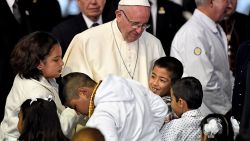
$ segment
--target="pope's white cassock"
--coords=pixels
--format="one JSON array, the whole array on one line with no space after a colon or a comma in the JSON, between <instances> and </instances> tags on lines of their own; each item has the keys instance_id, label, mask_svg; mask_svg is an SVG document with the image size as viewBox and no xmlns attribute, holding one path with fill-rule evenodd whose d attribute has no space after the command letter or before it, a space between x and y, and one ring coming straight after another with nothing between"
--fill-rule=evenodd
<instances>
[{"instance_id":1,"label":"pope's white cassock","mask_svg":"<svg viewBox=\"0 0 250 141\"><path fill-rule=\"evenodd\" d=\"M118 28L116 20L110 22L87 30L81 33L76 35L71 42L69 46L63 59L65 66L62 75L63 76L71 72L81 72L86 74L90 77L97 82L102 79L108 74L112 74L127 78L136 80L140 82L145 86L148 87L148 80L150 73L151 67L154 61L159 58L165 56L162 46L159 40L148 32L144 31L139 39L131 43L127 43L123 38L122 34Z\"/></svg>"}]
</instances>

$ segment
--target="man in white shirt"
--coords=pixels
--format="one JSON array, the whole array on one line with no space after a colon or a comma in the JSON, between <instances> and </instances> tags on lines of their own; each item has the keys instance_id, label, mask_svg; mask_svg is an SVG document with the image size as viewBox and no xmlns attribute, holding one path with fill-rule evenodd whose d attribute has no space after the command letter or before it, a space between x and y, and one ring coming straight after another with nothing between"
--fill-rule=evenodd
<instances>
[{"instance_id":1,"label":"man in white shirt","mask_svg":"<svg viewBox=\"0 0 250 141\"><path fill-rule=\"evenodd\" d=\"M196 0L197 8L194 13L190 20L184 24L182 28L178 31L172 43L171 50L171 56L175 57L180 60L183 64L184 68L184 72L183 76L193 76L199 79L202 85L203 89L204 96L202 105L200 109L203 115L206 115L210 113L215 113L226 114L231 108L232 86L232 75L229 69L228 57L227 48L227 41L226 36L221 27L218 23L224 18L226 11L227 7L230 6L229 0Z\"/></svg>"},{"instance_id":2,"label":"man in white shirt","mask_svg":"<svg viewBox=\"0 0 250 141\"><path fill-rule=\"evenodd\" d=\"M165 117L168 111L167 105L164 102L158 95L156 95L136 81L115 76L109 75L97 83L85 74L74 72L76 73L71 73L63 77L63 85L64 83L63 96L65 99L65 104L83 115L88 115L89 119L86 126L98 128L104 135L106 141L161 141L161 136L159 131L162 126Z\"/></svg>"},{"instance_id":3,"label":"man in white shirt","mask_svg":"<svg viewBox=\"0 0 250 141\"><path fill-rule=\"evenodd\" d=\"M62 54L64 55L71 41L75 35L84 31L93 26L93 24L103 24L101 23L110 21L108 17L102 16L102 14L106 1L107 0L78 0L77 3L80 9L81 13L59 24L53 28L52 33L59 41L62 48Z\"/></svg>"},{"instance_id":4,"label":"man in white shirt","mask_svg":"<svg viewBox=\"0 0 250 141\"><path fill-rule=\"evenodd\" d=\"M150 14L150 3L146 0L121 0L119 3L118 10L116 10L116 19L110 22L90 29L75 36L69 46L63 59L65 64L64 70L62 74L65 75L71 72L82 72L86 74L96 81L103 79L108 74L113 74L127 78L133 79L141 82L144 86L148 87L148 79L153 61L165 55L164 51L160 42L157 38L145 31Z\"/></svg>"}]
</instances>

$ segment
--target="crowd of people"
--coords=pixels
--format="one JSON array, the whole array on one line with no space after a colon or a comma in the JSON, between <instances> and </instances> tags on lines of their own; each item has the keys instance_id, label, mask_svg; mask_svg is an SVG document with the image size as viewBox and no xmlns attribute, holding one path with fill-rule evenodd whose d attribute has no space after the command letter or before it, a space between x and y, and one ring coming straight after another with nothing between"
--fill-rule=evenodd
<instances>
[{"instance_id":1,"label":"crowd of people","mask_svg":"<svg viewBox=\"0 0 250 141\"><path fill-rule=\"evenodd\" d=\"M0 4L0 17L5 20L0 21L0 42L2 46L0 50L0 109L0 141L60 141L177 141L207 141L211 140L224 141L250 141L249 132L249 112L247 102L249 98L250 72L249 54L250 38L250 15L243 14L236 11L237 0L206 0L184 1L182 6L171 1L147 0L76 0L80 14L64 18L58 0L2 0Z\"/></svg>"}]
</instances>

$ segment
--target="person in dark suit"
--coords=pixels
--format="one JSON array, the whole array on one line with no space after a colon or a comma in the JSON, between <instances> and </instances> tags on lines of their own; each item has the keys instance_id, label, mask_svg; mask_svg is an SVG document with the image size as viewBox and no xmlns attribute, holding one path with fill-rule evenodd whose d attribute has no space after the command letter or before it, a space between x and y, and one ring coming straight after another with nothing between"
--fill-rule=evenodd
<instances>
[{"instance_id":1,"label":"person in dark suit","mask_svg":"<svg viewBox=\"0 0 250 141\"><path fill-rule=\"evenodd\" d=\"M234 87L233 91L232 104L232 116L233 116L239 121L241 120L244 103L244 101L246 93L246 87L247 69L247 65L249 64L250 60L250 40L248 41L247 41L242 44L241 45L238 50L236 60L236 69Z\"/></svg>"},{"instance_id":2,"label":"person in dark suit","mask_svg":"<svg viewBox=\"0 0 250 141\"><path fill-rule=\"evenodd\" d=\"M157 37L161 42L162 44L166 55L169 56L170 54L170 49L173 38L175 34L179 29L186 21L186 20L183 15L183 8L179 5L171 1L167 0L149 0L151 3L151 17L152 17L149 21L149 23L152 18L153 22L149 24L151 24L151 27L146 30L151 33Z\"/></svg>"},{"instance_id":3,"label":"person in dark suit","mask_svg":"<svg viewBox=\"0 0 250 141\"><path fill-rule=\"evenodd\" d=\"M26 14L29 18L30 22L30 25L33 31L39 30L40 31L45 31L50 32L54 26L61 22L62 18L60 6L57 0L18 0L24 9Z\"/></svg>"},{"instance_id":4,"label":"person in dark suit","mask_svg":"<svg viewBox=\"0 0 250 141\"><path fill-rule=\"evenodd\" d=\"M0 52L0 102L0 108L1 106L0 113L0 120L3 118L5 101L10 89L11 88L14 77L14 73L12 71L9 61L10 55L12 50L17 42L21 37L27 33L27 28L29 27L24 26L23 22L19 23L18 22L15 18L6 0L1 0L0 3L0 19L1 17L0 24L0 45L1 43ZM22 16L22 20L26 19L26 18Z\"/></svg>"},{"instance_id":5,"label":"person in dark suit","mask_svg":"<svg viewBox=\"0 0 250 141\"><path fill-rule=\"evenodd\" d=\"M235 76L236 58L236 54L239 47L243 42L249 39L250 39L250 19L247 15L240 13L236 11L237 0L231 0L231 6L228 7L226 14L227 15L224 20L220 23L227 36L229 53L230 68L232 71Z\"/></svg>"},{"instance_id":6,"label":"person in dark suit","mask_svg":"<svg viewBox=\"0 0 250 141\"><path fill-rule=\"evenodd\" d=\"M242 117L240 123L241 123L240 125L240 129L238 137L237 135L236 141L249 141L250 139L250 133L249 135L250 129L250 114L249 110L250 102L249 104L250 96L250 92L249 94L250 90L248 86L246 89L246 93L245 97L243 110ZM249 86L250 84L250 63L248 63L247 68L247 76L246 85Z\"/></svg>"},{"instance_id":7,"label":"person in dark suit","mask_svg":"<svg viewBox=\"0 0 250 141\"><path fill-rule=\"evenodd\" d=\"M54 2L57 2L57 0L22 0L18 0L17 6L19 10L20 20L16 19L13 13L13 7L15 0L9 0L7 3L7 0L1 0L0 3L0 46L1 44L0 51L0 121L3 117L4 113L4 107L7 96L10 90L15 76L10 65L9 58L10 60L10 55L15 45L19 39L31 32L37 30L48 30L52 28L49 24L55 20L56 18L48 20L44 11L54 16L53 12L56 11L56 7L52 12L52 7L49 11L48 6L52 6ZM48 1L51 3L47 5L42 5L40 4L46 1ZM38 15L35 11L37 7L40 7L38 12L42 14Z\"/></svg>"},{"instance_id":8,"label":"person in dark suit","mask_svg":"<svg viewBox=\"0 0 250 141\"><path fill-rule=\"evenodd\" d=\"M113 12L109 12L107 11L102 17L102 12L103 12L106 1L107 0L87 0L89 1L83 0L78 0L78 5L80 8L81 13L61 23L53 28L52 33L59 41L62 48L62 55L64 55L71 41L75 35L93 26L91 25L95 23L101 24L109 21L113 19L111 15L110 17L108 13L115 13ZM109 4L109 9L111 5L111 0L108 0Z\"/></svg>"},{"instance_id":9,"label":"person in dark suit","mask_svg":"<svg viewBox=\"0 0 250 141\"><path fill-rule=\"evenodd\" d=\"M188 12L193 13L196 8L196 5L195 0L183 0L183 4L182 4L184 11L190 11Z\"/></svg>"}]
</instances>

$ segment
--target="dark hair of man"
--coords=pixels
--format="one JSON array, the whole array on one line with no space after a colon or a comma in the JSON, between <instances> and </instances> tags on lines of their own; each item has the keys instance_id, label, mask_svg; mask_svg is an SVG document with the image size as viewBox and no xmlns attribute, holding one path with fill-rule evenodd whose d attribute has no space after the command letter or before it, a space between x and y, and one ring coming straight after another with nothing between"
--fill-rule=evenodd
<instances>
[{"instance_id":1,"label":"dark hair of man","mask_svg":"<svg viewBox=\"0 0 250 141\"><path fill-rule=\"evenodd\" d=\"M234 139L234 134L232 125L230 120L229 120L223 116L224 115L213 113L215 114L210 114L208 115L202 120L200 125L202 133L203 133L203 131L205 124L206 124L212 119L214 119L219 120L222 126L222 133L219 133L215 134L214 138L210 138L209 141L233 141Z\"/></svg>"},{"instance_id":2,"label":"dark hair of man","mask_svg":"<svg viewBox=\"0 0 250 141\"><path fill-rule=\"evenodd\" d=\"M171 80L172 84L174 84L176 80L180 79L182 77L183 73L183 66L181 62L177 59L173 57L169 57L165 56L167 57L162 57L155 61L154 64L153 69L156 65L157 66L161 68L164 68L170 72L171 74Z\"/></svg>"},{"instance_id":3,"label":"dark hair of man","mask_svg":"<svg viewBox=\"0 0 250 141\"><path fill-rule=\"evenodd\" d=\"M62 81L63 89L62 94L66 102L74 97L78 97L77 91L78 93L78 88L83 87L95 87L96 84L98 84L87 75L83 73L75 72L65 75L62 79Z\"/></svg>"},{"instance_id":4,"label":"dark hair of man","mask_svg":"<svg viewBox=\"0 0 250 141\"><path fill-rule=\"evenodd\" d=\"M22 132L18 140L23 141L68 141L68 140L64 135L61 129L60 121L57 113L57 109L56 105L53 100L49 101L42 99L37 98L37 101L33 101L31 104L31 99L26 100L21 106L20 112L21 111L23 115L23 123Z\"/></svg>"},{"instance_id":5,"label":"dark hair of man","mask_svg":"<svg viewBox=\"0 0 250 141\"><path fill-rule=\"evenodd\" d=\"M172 88L174 96L176 97L176 101L178 101L180 98L186 101L189 109L196 109L200 107L202 103L203 94L202 87L202 86L199 80L193 77L185 77L181 79L176 81Z\"/></svg>"},{"instance_id":6,"label":"dark hair of man","mask_svg":"<svg viewBox=\"0 0 250 141\"><path fill-rule=\"evenodd\" d=\"M43 61L49 54L52 48L55 44L58 44L58 41L52 36L49 33L38 31L30 34L22 38L17 44L12 52L11 57L11 64L13 69L15 73L17 73L22 77L29 79L33 78L39 81L40 75L41 77L41 73L37 68L38 64L39 66L40 61Z\"/></svg>"},{"instance_id":7,"label":"dark hair of man","mask_svg":"<svg viewBox=\"0 0 250 141\"><path fill-rule=\"evenodd\" d=\"M96 128L86 127L80 130L73 136L72 141L86 141L84 140L89 141L105 141L104 135L100 132L101 131Z\"/></svg>"}]
</instances>

